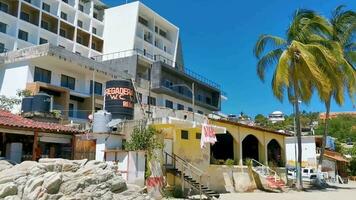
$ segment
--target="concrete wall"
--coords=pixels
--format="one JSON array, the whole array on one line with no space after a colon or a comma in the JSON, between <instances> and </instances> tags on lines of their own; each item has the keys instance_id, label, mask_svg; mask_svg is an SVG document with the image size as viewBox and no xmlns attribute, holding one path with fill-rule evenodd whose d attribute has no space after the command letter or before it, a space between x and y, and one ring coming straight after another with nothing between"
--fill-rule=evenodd
<instances>
[{"instance_id":1,"label":"concrete wall","mask_svg":"<svg viewBox=\"0 0 356 200\"><path fill-rule=\"evenodd\" d=\"M136 32L137 21L138 17L138 8L139 2L132 3L123 5L111 8L105 10L105 26L104 33L103 37L105 41L111 41L104 43L104 48L103 53L105 54L122 51L134 49L134 41L136 36L135 32Z\"/></svg>"},{"instance_id":2,"label":"concrete wall","mask_svg":"<svg viewBox=\"0 0 356 200\"><path fill-rule=\"evenodd\" d=\"M9 64L0 68L0 93L1 95L5 95L11 97L15 97L16 95L17 90L22 90L26 88L26 84L29 80L33 79L31 74L30 71L29 63L27 62L21 62L19 63L15 63Z\"/></svg>"},{"instance_id":3,"label":"concrete wall","mask_svg":"<svg viewBox=\"0 0 356 200\"><path fill-rule=\"evenodd\" d=\"M317 167L316 158L316 147L315 140L314 136L303 136L302 139L302 167L310 167L315 168ZM287 166L291 167L295 167L295 163L296 159L295 156L295 151L299 152L298 151L297 147L295 146L296 142L296 138L294 137L286 137L285 140L286 145L285 146L286 150L287 162L286 161Z\"/></svg>"}]
</instances>

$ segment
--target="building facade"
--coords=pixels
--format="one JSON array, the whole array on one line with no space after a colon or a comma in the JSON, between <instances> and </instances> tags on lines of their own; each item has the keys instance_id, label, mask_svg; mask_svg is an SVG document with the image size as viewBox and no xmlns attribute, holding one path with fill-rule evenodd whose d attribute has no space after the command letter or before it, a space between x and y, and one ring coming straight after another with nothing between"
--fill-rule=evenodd
<instances>
[{"instance_id":1,"label":"building facade","mask_svg":"<svg viewBox=\"0 0 356 200\"><path fill-rule=\"evenodd\" d=\"M36 45L47 43L64 48L77 54L87 57L94 57L102 54L103 50L104 14L105 4L97 0L86 1L82 0L13 0L9 1L5 0L0 0L0 52L12 51Z\"/></svg>"},{"instance_id":2,"label":"building facade","mask_svg":"<svg viewBox=\"0 0 356 200\"><path fill-rule=\"evenodd\" d=\"M103 109L104 99L105 81L117 79L132 79L136 92L135 119L141 119L145 117L159 118L163 116L177 116L186 117L192 113L207 114L220 110L221 100L221 91L219 85L199 75L184 67L178 28L174 25L141 3L135 2L111 8L105 9L105 5L98 1L59 0L5 1L1 0L0 19L4 25L0 36L0 40L8 51L0 54L0 94L11 97L16 96L16 91L26 89L35 94L42 92L52 95L52 110L60 110L65 122L86 123L90 114L94 111ZM26 32L33 34L28 41L21 40L19 30L28 30L22 27L28 26L34 29ZM29 20L24 20L21 13L29 13ZM94 47L100 46L100 51L96 51ZM12 18L12 23L4 21ZM53 32L47 30L54 26ZM93 44L99 39L99 45ZM47 15L52 18L47 20ZM72 36L67 37L69 32Z\"/></svg>"}]
</instances>

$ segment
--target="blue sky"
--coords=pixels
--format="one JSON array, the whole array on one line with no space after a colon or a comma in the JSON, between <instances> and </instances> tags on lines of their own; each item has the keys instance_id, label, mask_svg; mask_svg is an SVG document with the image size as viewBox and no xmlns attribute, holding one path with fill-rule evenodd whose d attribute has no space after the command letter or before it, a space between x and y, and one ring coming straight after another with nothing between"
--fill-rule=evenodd
<instances>
[{"instance_id":1,"label":"blue sky","mask_svg":"<svg viewBox=\"0 0 356 200\"><path fill-rule=\"evenodd\" d=\"M238 0L143 0L142 2L179 27L183 45L185 66L222 85L224 91L228 93L228 100L222 103L222 111L227 114L236 114L243 112L254 117L257 113L267 114L275 110L280 110L285 113L291 113L293 107L285 100L282 104L273 96L270 85L271 77L267 78L265 83L261 82L256 75L256 60L252 53L253 47L259 35L265 33L276 35L283 37L292 15L297 8L306 8L315 10L327 17L329 17L332 10L338 5L346 5L348 9L356 10L356 0L250 0L246 1ZM309 111L324 111L324 106L316 96L309 105L302 105L302 109ZM348 98L343 106L332 105L332 111L348 111L355 110ZM127 0L104 0L108 5L113 6L123 4Z\"/></svg>"}]
</instances>

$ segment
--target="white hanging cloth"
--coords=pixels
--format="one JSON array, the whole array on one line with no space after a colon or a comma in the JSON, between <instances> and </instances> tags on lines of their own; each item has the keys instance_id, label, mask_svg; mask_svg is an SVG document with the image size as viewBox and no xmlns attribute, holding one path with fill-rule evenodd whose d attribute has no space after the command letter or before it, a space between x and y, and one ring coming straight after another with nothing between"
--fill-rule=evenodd
<instances>
[{"instance_id":1,"label":"white hanging cloth","mask_svg":"<svg viewBox=\"0 0 356 200\"><path fill-rule=\"evenodd\" d=\"M210 125L207 123L203 123L202 125L201 138L200 145L202 149L206 147L205 146L206 143L215 144L216 141L217 143L216 135L215 131L212 125Z\"/></svg>"}]
</instances>

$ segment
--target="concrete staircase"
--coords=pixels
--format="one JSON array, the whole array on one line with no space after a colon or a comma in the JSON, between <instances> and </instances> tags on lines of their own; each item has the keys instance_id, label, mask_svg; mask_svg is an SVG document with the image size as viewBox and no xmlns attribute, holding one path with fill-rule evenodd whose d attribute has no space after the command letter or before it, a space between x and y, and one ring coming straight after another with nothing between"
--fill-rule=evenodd
<instances>
[{"instance_id":1,"label":"concrete staircase","mask_svg":"<svg viewBox=\"0 0 356 200\"><path fill-rule=\"evenodd\" d=\"M202 199L202 195L204 195L209 199L218 199L220 195L216 192L210 189L208 185L209 183L209 177L205 177L208 179L205 185L203 182L203 176L206 176L203 171L198 168L195 166L176 155L175 154L171 155L165 152L166 156L166 161L164 165L164 166L166 173L170 173L176 176L181 178L182 182L182 186L184 189L184 182L188 183L193 188L200 194L200 199ZM171 163L168 163L168 158L171 158Z\"/></svg>"},{"instance_id":2,"label":"concrete staircase","mask_svg":"<svg viewBox=\"0 0 356 200\"><path fill-rule=\"evenodd\" d=\"M271 169L267 166L253 159L251 160L252 164L252 169L255 174L254 176L257 187L262 190L265 190L277 192L285 191L286 187L284 182L281 178L277 173L277 172Z\"/></svg>"}]
</instances>

